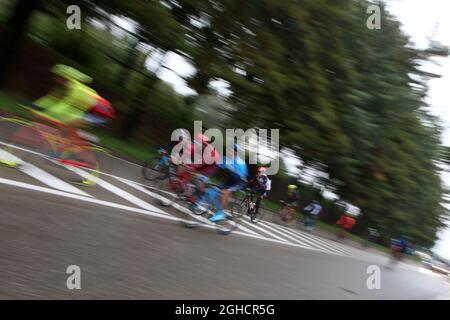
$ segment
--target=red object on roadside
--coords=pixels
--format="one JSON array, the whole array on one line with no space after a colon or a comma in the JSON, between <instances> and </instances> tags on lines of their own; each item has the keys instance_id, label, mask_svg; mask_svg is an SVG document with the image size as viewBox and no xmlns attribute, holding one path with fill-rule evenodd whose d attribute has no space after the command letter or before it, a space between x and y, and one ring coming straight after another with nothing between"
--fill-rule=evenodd
<instances>
[{"instance_id":1,"label":"red object on roadside","mask_svg":"<svg viewBox=\"0 0 450 320\"><path fill-rule=\"evenodd\" d=\"M350 230L356 224L356 220L352 217L344 215L340 217L340 219L335 223L338 225L347 230Z\"/></svg>"}]
</instances>

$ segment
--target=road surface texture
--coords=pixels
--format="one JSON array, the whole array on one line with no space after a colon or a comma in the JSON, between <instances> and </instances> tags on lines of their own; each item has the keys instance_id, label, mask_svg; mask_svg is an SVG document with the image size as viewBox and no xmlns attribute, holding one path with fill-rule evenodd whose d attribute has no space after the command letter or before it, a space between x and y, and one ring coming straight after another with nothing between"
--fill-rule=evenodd
<instances>
[{"instance_id":1,"label":"road surface texture","mask_svg":"<svg viewBox=\"0 0 450 320\"><path fill-rule=\"evenodd\" d=\"M228 236L218 235L213 228L185 228L182 220L190 217L182 209L162 207L152 190L144 187L139 166L114 158L109 159L112 164L98 185L87 187L68 183L67 177L77 173L38 157L30 157L20 168L0 167L0 299L434 299L445 296L450 290L448 279L431 273L415 265L403 263L387 268L389 261L387 257L303 232L286 228L267 221L254 225L246 220L238 231ZM67 289L67 268L71 265L79 266L81 271L81 290ZM373 265L380 267L380 288L370 290L367 285L368 267Z\"/></svg>"}]
</instances>

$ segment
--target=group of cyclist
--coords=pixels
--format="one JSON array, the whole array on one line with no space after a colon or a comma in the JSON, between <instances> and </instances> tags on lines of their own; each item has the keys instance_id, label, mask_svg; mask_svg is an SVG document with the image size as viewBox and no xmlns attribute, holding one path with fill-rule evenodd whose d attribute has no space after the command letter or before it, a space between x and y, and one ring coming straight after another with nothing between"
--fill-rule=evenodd
<instances>
[{"instance_id":1,"label":"group of cyclist","mask_svg":"<svg viewBox=\"0 0 450 320\"><path fill-rule=\"evenodd\" d=\"M212 145L210 138L203 134L199 134L191 140L189 135L181 134L178 141L171 141L164 149L170 150L182 146L176 154L180 159L186 160L185 150L191 155L189 163L182 163L177 167L176 176L186 183L191 183L193 178L197 187L196 201L192 201L192 208L197 209L206 203L215 208L214 214L210 217L210 221L215 222L225 219L225 209L228 205L231 197L236 192L248 188L256 198L255 211L259 210L262 200L266 198L271 188L271 181L267 175L265 167L258 167L256 174L253 178L249 179L249 171L247 165L240 155L242 150L235 144L222 156ZM54 77L55 88L47 95L35 101L32 105L39 110L39 114L54 122L76 129L76 134L80 141L84 139L79 129L88 126L104 126L116 117L114 109L109 102L87 85L92 82L92 78L69 66L58 64L50 69ZM297 185L291 184L287 189L281 219L286 222L292 221L299 206L299 194ZM305 215L304 224L307 229L312 230L315 221L322 211L320 203L314 200L302 210ZM409 239L403 236L398 239L392 239L391 248L393 255L397 257L407 253L409 246ZM345 215L336 223L344 230L349 230L356 223ZM374 242L381 236L376 229L369 229L368 242ZM200 156L200 161L195 162L196 154ZM201 212L200 209L193 212Z\"/></svg>"},{"instance_id":2,"label":"group of cyclist","mask_svg":"<svg viewBox=\"0 0 450 320\"><path fill-rule=\"evenodd\" d=\"M45 96L38 99L33 103L33 107L39 111L35 113L45 118L51 122L73 129L71 140L81 144L86 137L81 129L90 126L104 126L115 117L114 109L108 101L100 96L96 91L87 85L92 82L92 78L69 66L58 64L51 68L55 87ZM188 141L181 135L179 141L171 142L166 148L171 149L182 142L187 148L182 148L179 154L183 158L183 150L188 150L194 158L199 152L201 156L200 162L190 161L190 164L177 167L177 175L187 183L191 178L190 171L196 171L196 182L200 185L206 186L207 182L213 179L219 183L214 187L204 189L198 200L213 204L216 210L210 220L214 222L219 221L225 217L224 211L229 201L231 194L240 190L248 185L248 169L244 160L239 157L237 145L233 145L232 151L225 155L221 155L212 147L210 138L200 133L193 141ZM255 192L261 193L258 199L263 198L269 190L267 186L270 181L261 166L255 179L251 181L251 186L255 188ZM203 150L207 150L207 160Z\"/></svg>"},{"instance_id":3,"label":"group of cyclist","mask_svg":"<svg viewBox=\"0 0 450 320\"><path fill-rule=\"evenodd\" d=\"M249 179L249 171L245 160L240 157L241 149L237 144L234 144L222 155L215 149L210 138L200 132L191 142L188 134L184 135L181 134L179 140L168 144L165 148L172 148L171 153L173 162L178 164L175 174L177 178L181 180L184 185L191 184L195 185L196 197L188 196L192 202L191 208L194 213L202 214L204 209L209 205L215 209L214 214L208 219L212 222L217 222L223 220L226 216L224 211L228 206L231 198L233 194L245 188L250 188L257 195L257 207L259 207L261 199L265 197L270 189L270 180L266 174L264 167L258 167L256 175L253 179ZM196 160L196 155L199 155Z\"/></svg>"},{"instance_id":4,"label":"group of cyclist","mask_svg":"<svg viewBox=\"0 0 450 320\"><path fill-rule=\"evenodd\" d=\"M257 213L260 209L262 200L266 198L271 188L271 181L266 173L266 168L262 166L257 168L255 176L249 180L249 171L246 163L240 156L240 147L235 144L222 157L213 147L209 138L203 134L199 134L190 142L189 134L181 132L179 139L168 144L165 148L175 150L176 146L181 146L185 148L177 148L175 152L167 151L172 154L173 162L178 164L176 172L177 178L182 180L184 185L191 183L196 185L197 194L194 198L190 194L185 197L190 198L192 203L191 208L194 213L202 214L209 205L216 209L209 221L216 222L225 219L225 210L228 206L232 195L240 190L247 189L251 194L251 199L255 199L253 212ZM295 220L295 214L299 207L299 194L297 185L292 184L287 187L286 199L281 202L285 205L280 218L287 223ZM312 231L315 221L322 211L322 207L318 201L314 200L303 210L305 217L303 221L305 229ZM208 150L206 154L209 160L202 158L199 163L193 164L194 153ZM210 188L204 188L211 181L216 182ZM191 157L182 156L187 150ZM189 159L188 163L179 160L181 159Z\"/></svg>"},{"instance_id":5,"label":"group of cyclist","mask_svg":"<svg viewBox=\"0 0 450 320\"><path fill-rule=\"evenodd\" d=\"M249 171L246 163L240 156L241 151L235 143L223 156L212 146L211 141L205 134L198 134L192 141L188 134L180 134L178 141L172 141L164 148L170 151L177 147L180 149L174 154L185 161L190 153L189 164L181 162L177 169L176 174L180 180L187 184L194 182L196 186L196 197L191 197L192 205L194 209L206 203L215 208L214 214L210 219L213 223L225 218L224 209L228 206L231 195L245 188L250 189L252 196L256 197L255 206L256 213L260 208L261 202L266 197L271 189L271 181L267 175L265 167L258 167L256 174L253 178L249 179ZM50 69L54 77L55 86L49 94L35 101L34 106L40 110L40 114L53 122L60 123L76 130L72 141L83 141L86 137L80 129L89 126L104 126L115 117L114 109L108 101L100 96L96 91L87 85L92 82L92 78L69 66L58 64ZM299 195L297 186L292 184L288 188L284 202L285 207L281 219L286 222L292 221L299 206ZM322 209L319 202L313 201L304 210L306 217L304 221L307 228L311 228ZM216 182L214 186L206 187L211 180ZM199 159L196 155L200 155L200 161L193 161ZM194 212L201 212L201 210L194 210Z\"/></svg>"}]
</instances>

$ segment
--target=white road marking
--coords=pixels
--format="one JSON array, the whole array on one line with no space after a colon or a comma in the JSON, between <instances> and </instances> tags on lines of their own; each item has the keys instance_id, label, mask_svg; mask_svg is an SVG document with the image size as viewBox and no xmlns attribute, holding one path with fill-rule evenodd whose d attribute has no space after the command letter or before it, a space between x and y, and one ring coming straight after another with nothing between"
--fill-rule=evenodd
<instances>
[{"instance_id":1,"label":"white road marking","mask_svg":"<svg viewBox=\"0 0 450 320\"><path fill-rule=\"evenodd\" d=\"M118 177L113 177L115 178L123 183L140 191L158 200L163 201L168 199L156 193L150 191L137 184L132 181ZM177 203L173 203L171 206L177 210L186 214L187 214L205 224L211 225L212 226L216 226L211 222L207 219L201 216L194 215L189 209L182 206Z\"/></svg>"},{"instance_id":2,"label":"white road marking","mask_svg":"<svg viewBox=\"0 0 450 320\"><path fill-rule=\"evenodd\" d=\"M64 165L67 169L74 172L84 178L96 182L96 184L105 189L130 202L144 209L166 215L169 214L152 205L119 188L100 178L93 176L87 172L77 167Z\"/></svg>"},{"instance_id":3,"label":"white road marking","mask_svg":"<svg viewBox=\"0 0 450 320\"><path fill-rule=\"evenodd\" d=\"M284 240L279 240L271 238L269 238L259 235L253 235L244 233L237 231L236 231L232 233L243 235L248 237L253 238L264 240L270 242L296 247L300 248L319 252L323 253L332 254L340 256L344 255L337 252L325 252L316 248L309 247L291 242L287 242Z\"/></svg>"},{"instance_id":4,"label":"white road marking","mask_svg":"<svg viewBox=\"0 0 450 320\"><path fill-rule=\"evenodd\" d=\"M177 218L170 216L166 214L161 214L158 212L153 212L124 205L109 202L88 197L78 195L57 190L51 189L46 187L42 187L30 184L3 178L0 178L0 183L26 189L42 192L59 196L83 201L102 205L119 209L141 213L161 218L169 219L174 218L173 220L178 220Z\"/></svg>"},{"instance_id":5,"label":"white road marking","mask_svg":"<svg viewBox=\"0 0 450 320\"><path fill-rule=\"evenodd\" d=\"M37 155L42 157L43 158L47 158L47 156L45 155L32 150L31 150L11 144L0 141L0 144L6 146L19 150L27 152L31 154Z\"/></svg>"},{"instance_id":6,"label":"white road marking","mask_svg":"<svg viewBox=\"0 0 450 320\"><path fill-rule=\"evenodd\" d=\"M167 198L155 193L148 190L134 182L124 179L117 177L115 177L116 179L125 184L135 189L156 199L161 200L167 200ZM201 216L198 216L194 214L187 208L178 204L179 203L173 203L172 206L175 209L179 211L189 215L194 218L204 223L208 223L214 225L213 223ZM259 235L258 234L247 228L240 225L239 224L238 228L245 232L250 233L255 235Z\"/></svg>"},{"instance_id":7,"label":"white road marking","mask_svg":"<svg viewBox=\"0 0 450 320\"><path fill-rule=\"evenodd\" d=\"M317 243L323 247L330 248L337 250L349 255L352 253L344 247L339 245L340 244L330 242L326 242L326 240L307 234L298 230L291 229L284 226L278 225L271 223L273 225L277 226L277 227L292 233L296 236L301 239L305 239L305 241L312 241Z\"/></svg>"},{"instance_id":8,"label":"white road marking","mask_svg":"<svg viewBox=\"0 0 450 320\"><path fill-rule=\"evenodd\" d=\"M302 244L304 246L311 247L315 247L321 250L326 252L331 251L327 248L321 248L321 247L311 243L307 244L308 241L304 241L304 240L294 236L290 233L285 230L281 230L275 227L273 227L269 226L266 222L262 221L258 222L270 230L279 234L283 237L284 237L296 243Z\"/></svg>"},{"instance_id":9,"label":"white road marking","mask_svg":"<svg viewBox=\"0 0 450 320\"><path fill-rule=\"evenodd\" d=\"M298 240L299 241L308 243L308 244L321 250L326 250L327 252L332 251L337 251L340 253L344 253L343 251L328 247L323 245L319 243L313 239L309 239L300 235L292 230L288 228L280 228L282 227L277 225L273 224L272 223L272 228L278 229L280 233L287 233ZM268 223L264 222L265 225L268 226Z\"/></svg>"},{"instance_id":10,"label":"white road marking","mask_svg":"<svg viewBox=\"0 0 450 320\"><path fill-rule=\"evenodd\" d=\"M166 214L162 214L124 205L118 204L83 196L52 189L46 187L42 187L12 180L3 178L0 178L0 184L8 185L20 188L51 194L58 196L74 199L104 206L123 210L142 214L159 218L175 221L189 222L188 220L176 217ZM256 235L246 233L239 231L235 231L232 233L249 237L267 241L301 248L316 251L323 252L322 250L318 250L314 248L310 248L296 244ZM209 224L202 224L202 227L213 229L217 228L213 225ZM332 254L339 255L338 253L332 252Z\"/></svg>"},{"instance_id":11,"label":"white road marking","mask_svg":"<svg viewBox=\"0 0 450 320\"><path fill-rule=\"evenodd\" d=\"M90 195L68 183L35 166L32 164L24 161L18 157L0 148L0 158L4 160L10 160L20 164L17 169L31 177L51 187L59 190L68 192L84 196L91 197Z\"/></svg>"},{"instance_id":12,"label":"white road marking","mask_svg":"<svg viewBox=\"0 0 450 320\"><path fill-rule=\"evenodd\" d=\"M292 238L296 239L296 241L308 246L315 248L319 250L327 252L332 252L329 248L321 246L313 241L306 239L292 236L292 234L290 235L284 230L274 227L269 226L268 224L262 221L260 223L271 230L280 234L287 238L293 239Z\"/></svg>"},{"instance_id":13,"label":"white road marking","mask_svg":"<svg viewBox=\"0 0 450 320\"><path fill-rule=\"evenodd\" d=\"M348 249L348 248L341 244L334 241L318 237L300 230L291 230L294 232L305 237L323 244L325 246L334 248L338 250L343 251L348 254L352 254L351 253Z\"/></svg>"},{"instance_id":14,"label":"white road marking","mask_svg":"<svg viewBox=\"0 0 450 320\"><path fill-rule=\"evenodd\" d=\"M238 226L246 232L234 231L233 233L263 240L293 246L316 251L324 252L323 250L308 246L287 242L287 241L268 231L242 220L242 221L263 232L270 235L276 239L269 238L262 236L251 230L242 226ZM130 211L138 212L152 215L166 218L170 220L185 221L185 219L176 218L154 206L148 205L152 207L151 211L156 211L165 216L159 216L158 214L130 207L91 198L91 200L99 201L97 203ZM183 212L202 222L202 226L209 228L216 228L215 225L208 220L200 216L195 215L188 209L177 204L174 204L174 208ZM12 185L19 187L45 192L56 194L56 190L45 188L27 184L19 185L14 184L15 181L0 178L0 183ZM148 187L143 184L110 174L103 172L98 172L102 175L112 177L122 181L126 181L134 184L138 186ZM47 158L46 156L30 150L5 143L0 141L0 144L9 146ZM71 194L67 194L61 192L60 196L70 197ZM335 252L328 252L337 255L342 255L342 254ZM90 198L81 197L80 200L85 200ZM95 179L95 177L89 175L89 179ZM107 184L108 182L101 180ZM124 192L126 192L118 188L116 188ZM65 167L69 169L68 166L63 166ZM73 168L79 170L79 168ZM19 184L23 184L18 182L17 182ZM155 194L154 194L156 196L160 196ZM140 201L144 202L137 198Z\"/></svg>"},{"instance_id":15,"label":"white road marking","mask_svg":"<svg viewBox=\"0 0 450 320\"><path fill-rule=\"evenodd\" d=\"M282 241L286 242L286 240L267 230L260 227L260 226L253 224L250 223L243 219L242 222L243 222L248 225L264 233L269 235L274 238L280 241Z\"/></svg>"}]
</instances>

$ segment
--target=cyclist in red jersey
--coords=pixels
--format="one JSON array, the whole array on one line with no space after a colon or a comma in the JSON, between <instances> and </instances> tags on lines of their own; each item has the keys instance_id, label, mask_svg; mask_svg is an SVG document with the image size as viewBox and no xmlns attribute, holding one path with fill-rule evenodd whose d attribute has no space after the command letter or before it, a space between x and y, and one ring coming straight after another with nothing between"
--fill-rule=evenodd
<instances>
[{"instance_id":1,"label":"cyclist in red jersey","mask_svg":"<svg viewBox=\"0 0 450 320\"><path fill-rule=\"evenodd\" d=\"M179 167L177 171L177 176L182 180L185 185L192 183L195 187L195 192L192 192L191 188L186 188L187 192L186 197L194 202L196 198L202 195L206 187L205 183L212 174L216 172L220 157L216 149L210 144L211 140L206 136L202 134L198 134L194 139L189 151L191 151L191 163ZM197 152L197 158L200 154L200 163L195 163Z\"/></svg>"},{"instance_id":2,"label":"cyclist in red jersey","mask_svg":"<svg viewBox=\"0 0 450 320\"><path fill-rule=\"evenodd\" d=\"M194 154L197 152L201 153L201 163L195 163L195 161L191 161L193 162L191 166L196 172L200 174L208 177L212 175L217 169L217 165L219 161L220 157L217 151L210 142L212 140L203 134L199 134L195 137L192 149L193 151L193 160L195 160Z\"/></svg>"}]
</instances>

